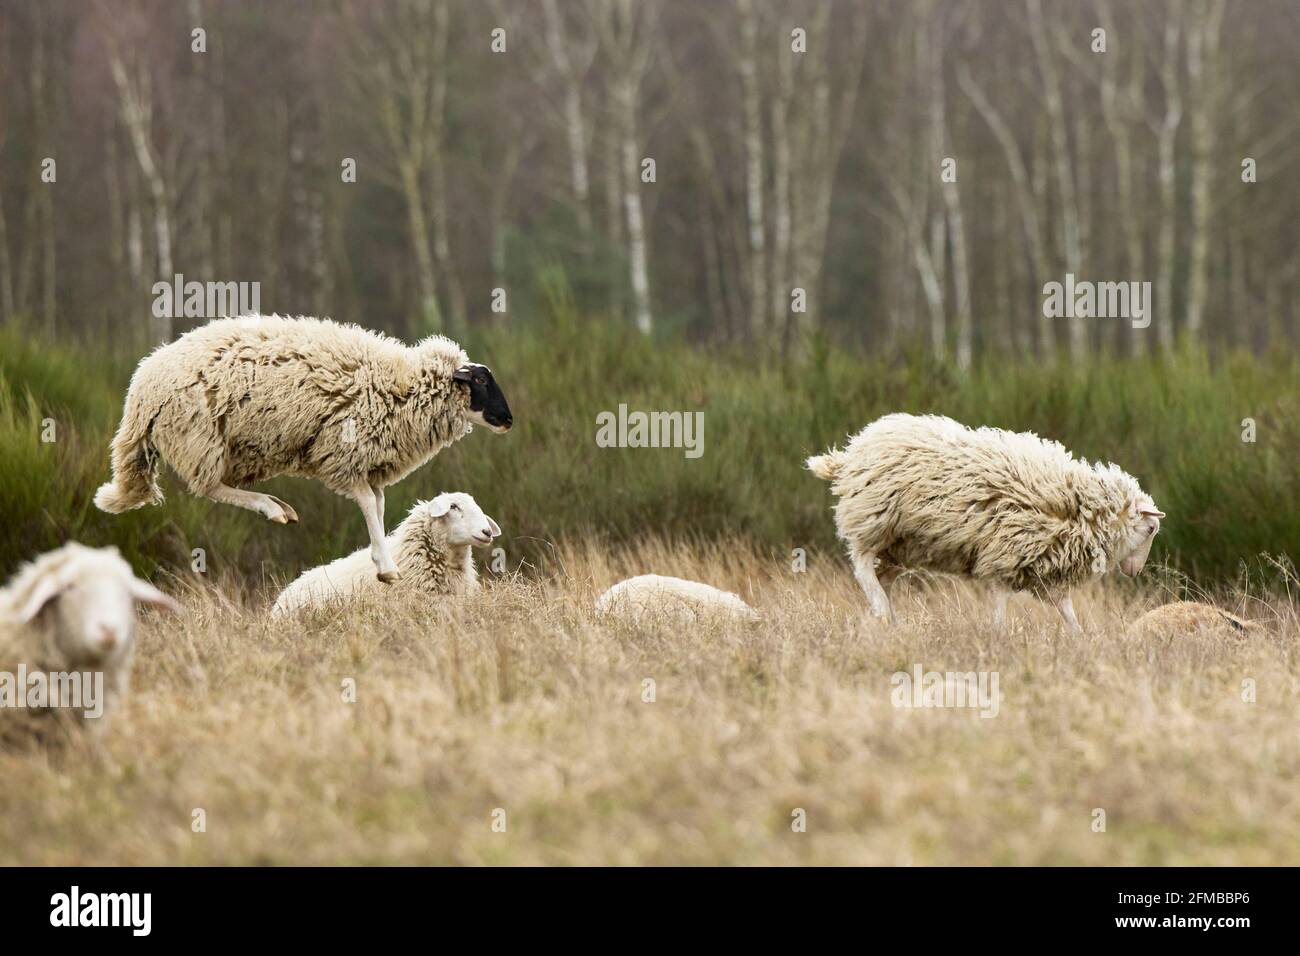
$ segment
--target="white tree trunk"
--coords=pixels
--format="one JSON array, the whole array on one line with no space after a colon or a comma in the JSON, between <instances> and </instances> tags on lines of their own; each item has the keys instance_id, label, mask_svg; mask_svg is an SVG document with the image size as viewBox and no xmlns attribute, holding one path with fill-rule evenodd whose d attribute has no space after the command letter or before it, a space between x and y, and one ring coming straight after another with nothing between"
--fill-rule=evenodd
<instances>
[{"instance_id":1,"label":"white tree trunk","mask_svg":"<svg viewBox=\"0 0 1300 956\"><path fill-rule=\"evenodd\" d=\"M1049 40L1042 13L1041 0L1026 0L1032 42L1040 70L1051 138L1052 160L1060 203L1060 215L1065 271L1079 274L1084 267L1080 237L1079 210L1072 166L1064 104L1055 54L1049 47ZM1079 319L1073 319L1068 327L1071 353L1076 361L1085 358L1088 328Z\"/></svg>"},{"instance_id":2,"label":"white tree trunk","mask_svg":"<svg viewBox=\"0 0 1300 956\"><path fill-rule=\"evenodd\" d=\"M1220 92L1218 53L1219 34L1224 12L1224 0L1213 0L1206 5L1203 17L1189 30L1187 54L1189 79L1195 100L1190 119L1193 149L1191 180L1192 227L1186 315L1186 326L1189 337L1200 338L1208 295L1208 267L1212 229L1215 132Z\"/></svg>"},{"instance_id":3,"label":"white tree trunk","mask_svg":"<svg viewBox=\"0 0 1300 956\"><path fill-rule=\"evenodd\" d=\"M741 50L739 64L741 77L746 204L749 244L749 278L751 305L749 321L751 336L758 337L769 313L766 256L766 225L764 217L764 171L765 167L762 119L761 91L758 78L759 74L756 13L752 0L740 0L738 7L741 17Z\"/></svg>"},{"instance_id":4,"label":"white tree trunk","mask_svg":"<svg viewBox=\"0 0 1300 956\"><path fill-rule=\"evenodd\" d=\"M629 124L624 133L622 144L622 153L625 188L624 197L630 266L630 277L636 327L644 334L650 334L653 329L648 273L648 258L640 190L639 163L635 138L632 131L635 127L633 117L628 117Z\"/></svg>"},{"instance_id":5,"label":"white tree trunk","mask_svg":"<svg viewBox=\"0 0 1300 956\"><path fill-rule=\"evenodd\" d=\"M1178 62L1180 39L1180 26L1173 8L1170 12L1170 19L1165 25L1164 57L1162 73L1166 104L1165 114L1157 129L1158 147L1158 176L1161 213L1157 244L1157 271L1155 311L1158 338L1164 351L1172 350L1175 339L1175 320L1173 274L1176 252L1176 135L1183 116Z\"/></svg>"},{"instance_id":6,"label":"white tree trunk","mask_svg":"<svg viewBox=\"0 0 1300 956\"><path fill-rule=\"evenodd\" d=\"M151 200L158 273L161 281L171 281L174 271L171 244L171 227L166 185L153 153L149 137L151 114L148 73L142 73L138 80L131 78L120 56L114 51L110 59L110 68L121 99L121 114L132 144L140 170ZM174 330L172 316L156 316L151 313L150 331L153 342L166 342L171 340Z\"/></svg>"},{"instance_id":7,"label":"white tree trunk","mask_svg":"<svg viewBox=\"0 0 1300 956\"><path fill-rule=\"evenodd\" d=\"M556 0L543 0L543 10L546 21L546 39L551 58L557 68L563 89L563 119L569 159L570 184L580 229L585 237L591 230L590 194L586 123L582 93L583 69L569 52L568 33Z\"/></svg>"}]
</instances>

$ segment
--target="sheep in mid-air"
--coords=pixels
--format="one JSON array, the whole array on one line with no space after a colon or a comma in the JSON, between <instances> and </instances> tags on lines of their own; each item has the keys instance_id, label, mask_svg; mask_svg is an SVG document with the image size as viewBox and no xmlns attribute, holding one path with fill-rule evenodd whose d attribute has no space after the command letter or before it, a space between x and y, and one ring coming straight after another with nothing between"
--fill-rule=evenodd
<instances>
[{"instance_id":1,"label":"sheep in mid-air","mask_svg":"<svg viewBox=\"0 0 1300 956\"><path fill-rule=\"evenodd\" d=\"M127 393L123 417L112 445L113 479L99 488L94 501L101 510L116 513L163 501L156 477L159 459L170 464L195 494L257 512L277 524L298 521L296 511L278 498L246 489L248 485L280 475L315 477L336 493L354 499L363 513L379 581L396 581L400 573L385 545L384 491L481 423L499 434L510 430L513 416L488 367L472 362L456 343L437 335L411 346L361 327L310 318L248 316L213 321L154 351L139 364Z\"/></svg>"},{"instance_id":2,"label":"sheep in mid-air","mask_svg":"<svg viewBox=\"0 0 1300 956\"><path fill-rule=\"evenodd\" d=\"M1198 633L1211 633L1240 638L1262 631L1260 625L1237 616L1225 610L1206 603L1190 601L1179 601L1160 606L1145 613L1132 624L1131 631L1134 636L1146 638L1155 637L1175 637Z\"/></svg>"},{"instance_id":3,"label":"sheep in mid-air","mask_svg":"<svg viewBox=\"0 0 1300 956\"><path fill-rule=\"evenodd\" d=\"M22 664L29 674L103 673L103 706L106 715L127 691L134 652L137 605L154 606L177 614L180 605L151 584L136 577L116 548L93 549L73 542L42 555L20 569L0 591L0 672L13 675Z\"/></svg>"},{"instance_id":4,"label":"sheep in mid-air","mask_svg":"<svg viewBox=\"0 0 1300 956\"><path fill-rule=\"evenodd\" d=\"M738 595L698 582L674 577L646 574L621 581L611 587L598 598L594 607L598 614L635 624L654 623L685 626L711 621L720 623L753 622L760 620L760 615Z\"/></svg>"},{"instance_id":5,"label":"sheep in mid-air","mask_svg":"<svg viewBox=\"0 0 1300 956\"><path fill-rule=\"evenodd\" d=\"M1000 586L997 619L1002 622L1009 591L1030 590L1052 601L1071 630L1080 630L1070 597L1070 588L1090 577L1118 568L1130 576L1142 570L1163 514L1134 478L1112 464L1091 464L1076 458L1060 444L1034 435L986 427L971 429L945 417L892 414L876 420L851 439L845 448L806 460L813 474L832 482L837 532L847 545L857 578L875 616L893 619L892 609L881 578L887 582L903 568L926 569L969 576Z\"/></svg>"},{"instance_id":6,"label":"sheep in mid-air","mask_svg":"<svg viewBox=\"0 0 1300 956\"><path fill-rule=\"evenodd\" d=\"M484 513L472 497L464 493L443 493L430 501L417 503L386 541L401 573L400 593L452 595L476 592L480 586L470 548L488 546L502 531L494 520ZM281 591L272 610L278 614L352 598L379 589L368 554L364 548L348 556L307 571Z\"/></svg>"}]
</instances>

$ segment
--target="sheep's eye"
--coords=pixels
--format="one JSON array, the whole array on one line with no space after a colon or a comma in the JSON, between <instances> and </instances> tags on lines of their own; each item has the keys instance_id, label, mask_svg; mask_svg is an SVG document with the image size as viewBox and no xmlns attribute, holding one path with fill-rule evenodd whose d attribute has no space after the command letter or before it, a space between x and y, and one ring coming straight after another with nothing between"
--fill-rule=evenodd
<instances>
[{"instance_id":1,"label":"sheep's eye","mask_svg":"<svg viewBox=\"0 0 1300 956\"><path fill-rule=\"evenodd\" d=\"M453 503L450 505L450 509L456 511L460 511L460 505Z\"/></svg>"},{"instance_id":2,"label":"sheep's eye","mask_svg":"<svg viewBox=\"0 0 1300 956\"><path fill-rule=\"evenodd\" d=\"M481 385L486 384L486 377L481 374L475 376L475 382Z\"/></svg>"}]
</instances>

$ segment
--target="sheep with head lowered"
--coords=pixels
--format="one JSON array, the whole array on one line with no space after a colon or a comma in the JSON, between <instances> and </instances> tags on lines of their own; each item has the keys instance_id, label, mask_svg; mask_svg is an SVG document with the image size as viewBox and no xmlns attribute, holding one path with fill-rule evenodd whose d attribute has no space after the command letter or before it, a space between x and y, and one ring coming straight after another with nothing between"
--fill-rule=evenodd
<instances>
[{"instance_id":1,"label":"sheep with head lowered","mask_svg":"<svg viewBox=\"0 0 1300 956\"><path fill-rule=\"evenodd\" d=\"M600 616L636 625L655 624L683 627L709 622L721 624L758 622L761 615L737 595L700 582L669 576L646 574L624 580L612 586L597 599L595 609Z\"/></svg>"},{"instance_id":2,"label":"sheep with head lowered","mask_svg":"<svg viewBox=\"0 0 1300 956\"><path fill-rule=\"evenodd\" d=\"M112 444L113 479L99 488L94 501L101 510L116 513L163 501L156 474L159 460L167 462L197 495L251 510L279 524L299 520L296 511L278 498L246 489L253 483L281 475L314 477L338 494L354 499L363 513L379 581L395 581L400 573L385 545L384 491L479 424L502 434L513 425L509 407L489 368L472 362L455 342L435 335L412 346L358 326L311 318L247 316L213 321L155 350L138 365L127 393L123 417Z\"/></svg>"},{"instance_id":3,"label":"sheep with head lowered","mask_svg":"<svg viewBox=\"0 0 1300 956\"><path fill-rule=\"evenodd\" d=\"M478 591L479 585L471 547L486 547L502 532L496 522L483 512L471 495L463 493L444 493L429 501L417 503L386 541L402 576L396 592L431 595L460 595ZM304 573L280 592L272 611L279 614L356 597L379 590L367 552L363 549Z\"/></svg>"},{"instance_id":4,"label":"sheep with head lowered","mask_svg":"<svg viewBox=\"0 0 1300 956\"><path fill-rule=\"evenodd\" d=\"M1051 600L1070 629L1080 631L1069 588L1115 567L1132 576L1142 570L1163 514L1134 478L1113 464L1091 464L1076 458L1060 444L1034 435L986 427L972 429L946 417L893 414L878 419L852 438L845 448L807 459L807 466L816 476L832 482L837 533L847 545L856 576L875 616L892 619L892 609L884 586L903 569L916 568L969 576L999 586L997 620L1003 621L1008 592L1027 589Z\"/></svg>"},{"instance_id":5,"label":"sheep with head lowered","mask_svg":"<svg viewBox=\"0 0 1300 956\"><path fill-rule=\"evenodd\" d=\"M21 668L30 675L40 674L53 683L56 675L103 673L103 710L106 715L127 692L135 645L136 605L145 605L179 613L179 604L151 584L136 577L116 548L93 549L73 542L42 555L20 569L0 591L0 674L12 680Z\"/></svg>"}]
</instances>

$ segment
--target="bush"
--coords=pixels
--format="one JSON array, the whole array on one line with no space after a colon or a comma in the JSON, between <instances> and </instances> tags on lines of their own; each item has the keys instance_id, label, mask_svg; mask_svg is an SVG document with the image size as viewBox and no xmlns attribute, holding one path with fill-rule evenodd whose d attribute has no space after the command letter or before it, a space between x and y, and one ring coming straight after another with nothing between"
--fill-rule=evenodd
<instances>
[{"instance_id":1,"label":"bush","mask_svg":"<svg viewBox=\"0 0 1300 956\"><path fill-rule=\"evenodd\" d=\"M824 347L797 365L671 339L643 338L620 323L579 320L561 288L552 291L548 317L531 325L475 328L465 343L472 356L493 366L518 423L507 437L479 432L453 446L389 492L388 523L394 525L415 500L446 490L468 490L501 523L512 564L535 557L561 537L596 536L616 544L650 534L709 539L739 534L781 556L796 547L837 551L827 486L803 470L802 461L888 411L941 413L967 423L1037 431L1092 459L1113 460L1138 477L1168 515L1154 553L1208 586L1234 578L1262 554L1285 554L1300 537L1295 475L1300 472L1300 404L1295 357L1235 354L1214 362L1192 349L1164 360L1100 359L1087 366L989 359L966 375L920 357L896 361ZM167 504L118 516L103 515L90 504L95 488L109 475L107 450L133 363L36 340L11 327L0 329L0 574L7 575L23 559L72 537L91 544L117 544L142 572L160 564L188 570L192 548L204 548L209 568L234 568L261 584L362 546L367 539L358 509L313 482L279 479L266 488L296 506L303 522L284 529L247 512L193 498L172 478L164 478ZM703 457L687 460L680 449L597 448L596 416L623 403L633 410L704 411ZM1257 421L1257 442L1242 442L1243 418ZM57 441L41 442L42 421L55 420Z\"/></svg>"}]
</instances>

